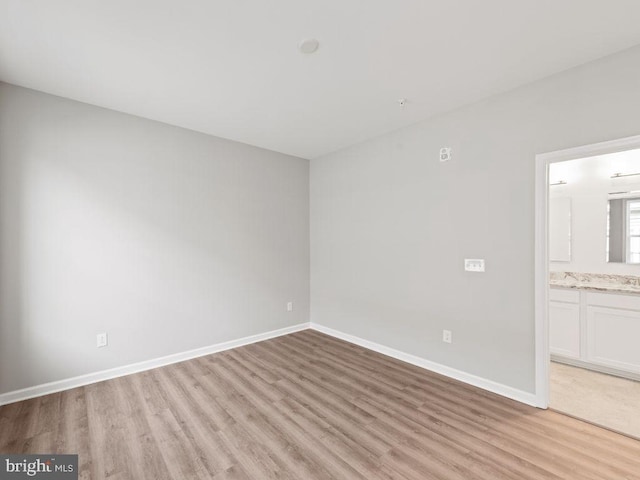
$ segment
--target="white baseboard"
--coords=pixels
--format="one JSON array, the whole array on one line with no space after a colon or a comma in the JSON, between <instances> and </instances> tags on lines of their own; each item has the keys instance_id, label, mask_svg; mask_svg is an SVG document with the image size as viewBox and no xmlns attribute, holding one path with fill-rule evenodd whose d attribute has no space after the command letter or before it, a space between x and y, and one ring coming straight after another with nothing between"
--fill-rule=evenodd
<instances>
[{"instance_id":1,"label":"white baseboard","mask_svg":"<svg viewBox=\"0 0 640 480\"><path fill-rule=\"evenodd\" d=\"M382 345L314 323L303 323L297 325L183 352L124 366L83 375L0 394L0 405L3 405L57 392L152 369L231 349L304 330L310 328L326 334L411 364L518 401L530 405L540 407L534 394L517 389L477 376L455 369Z\"/></svg>"},{"instance_id":2,"label":"white baseboard","mask_svg":"<svg viewBox=\"0 0 640 480\"><path fill-rule=\"evenodd\" d=\"M640 381L640 374L625 371L610 367L595 364L577 359L551 354L551 361L568 365L609 375L632 380L636 381Z\"/></svg>"},{"instance_id":3,"label":"white baseboard","mask_svg":"<svg viewBox=\"0 0 640 480\"><path fill-rule=\"evenodd\" d=\"M310 328L348 342L411 364L497 394L535 407L544 408L540 405L537 397L535 394L510 387L503 384L440 364L379 344L311 322Z\"/></svg>"},{"instance_id":4,"label":"white baseboard","mask_svg":"<svg viewBox=\"0 0 640 480\"><path fill-rule=\"evenodd\" d=\"M308 322L300 324L217 344L199 348L137 363L61 380L0 394L0 405L3 405L86 385L164 366L250 344L307 329L311 326Z\"/></svg>"}]
</instances>

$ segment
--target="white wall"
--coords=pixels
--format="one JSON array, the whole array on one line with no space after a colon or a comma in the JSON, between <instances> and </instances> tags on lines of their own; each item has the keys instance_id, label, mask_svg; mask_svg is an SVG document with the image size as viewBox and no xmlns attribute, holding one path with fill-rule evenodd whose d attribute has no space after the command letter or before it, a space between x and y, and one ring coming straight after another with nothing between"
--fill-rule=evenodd
<instances>
[{"instance_id":1,"label":"white wall","mask_svg":"<svg viewBox=\"0 0 640 480\"><path fill-rule=\"evenodd\" d=\"M631 177L612 179L614 173L633 173L640 172L640 150L623 152L551 164L549 174L551 184L561 180L568 183L550 187L550 198L569 198L571 202L571 259L567 262L550 262L550 271L565 271L589 273L640 275L640 265L631 265L623 263L608 263L606 259L607 207L610 192L640 190L640 177Z\"/></svg>"},{"instance_id":2,"label":"white wall","mask_svg":"<svg viewBox=\"0 0 640 480\"><path fill-rule=\"evenodd\" d=\"M0 84L0 325L0 393L205 346L308 321L309 307L309 248L308 161L244 145L5 84ZM109 347L96 349L96 333L109 332ZM288 300L296 302L293 313L285 312Z\"/></svg>"},{"instance_id":3,"label":"white wall","mask_svg":"<svg viewBox=\"0 0 640 480\"><path fill-rule=\"evenodd\" d=\"M604 59L321 158L311 162L311 321L528 392L534 391L534 157L539 153L640 134L640 47ZM486 258L486 274L468 273L463 270L463 258ZM438 149L443 146L453 147L453 160L442 165L438 160ZM453 330L453 344L441 342L443 328Z\"/></svg>"}]
</instances>

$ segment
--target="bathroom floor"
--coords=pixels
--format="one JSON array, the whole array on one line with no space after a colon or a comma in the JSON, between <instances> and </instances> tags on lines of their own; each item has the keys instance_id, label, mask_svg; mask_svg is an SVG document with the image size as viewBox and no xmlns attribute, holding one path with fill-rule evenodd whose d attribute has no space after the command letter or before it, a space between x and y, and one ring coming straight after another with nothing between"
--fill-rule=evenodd
<instances>
[{"instance_id":1,"label":"bathroom floor","mask_svg":"<svg viewBox=\"0 0 640 480\"><path fill-rule=\"evenodd\" d=\"M600 373L555 362L551 362L550 377L550 408L555 410L640 439L640 382Z\"/></svg>"}]
</instances>

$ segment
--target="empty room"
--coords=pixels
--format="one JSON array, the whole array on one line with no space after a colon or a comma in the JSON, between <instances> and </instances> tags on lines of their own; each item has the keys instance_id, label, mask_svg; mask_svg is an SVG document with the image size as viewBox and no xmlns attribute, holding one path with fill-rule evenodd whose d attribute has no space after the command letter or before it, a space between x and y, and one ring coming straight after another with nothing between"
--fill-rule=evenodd
<instances>
[{"instance_id":1,"label":"empty room","mask_svg":"<svg viewBox=\"0 0 640 480\"><path fill-rule=\"evenodd\" d=\"M326 0L0 0L0 479L426 480L640 480L640 7L638 0Z\"/></svg>"}]
</instances>

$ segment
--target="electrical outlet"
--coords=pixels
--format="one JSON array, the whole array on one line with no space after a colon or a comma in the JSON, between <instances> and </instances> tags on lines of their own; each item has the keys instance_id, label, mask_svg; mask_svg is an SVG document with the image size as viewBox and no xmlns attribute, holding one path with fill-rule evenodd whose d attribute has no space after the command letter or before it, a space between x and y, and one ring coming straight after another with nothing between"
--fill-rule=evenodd
<instances>
[{"instance_id":1,"label":"electrical outlet","mask_svg":"<svg viewBox=\"0 0 640 480\"><path fill-rule=\"evenodd\" d=\"M100 333L98 334L97 335L97 346L98 348L102 347L106 347L108 343L107 337L107 333Z\"/></svg>"},{"instance_id":2,"label":"electrical outlet","mask_svg":"<svg viewBox=\"0 0 640 480\"><path fill-rule=\"evenodd\" d=\"M449 330L443 330L443 339L442 337L443 342L448 343L452 343L452 332Z\"/></svg>"},{"instance_id":3,"label":"electrical outlet","mask_svg":"<svg viewBox=\"0 0 640 480\"><path fill-rule=\"evenodd\" d=\"M286 306L288 312L294 311L293 310L293 302L288 302Z\"/></svg>"}]
</instances>

